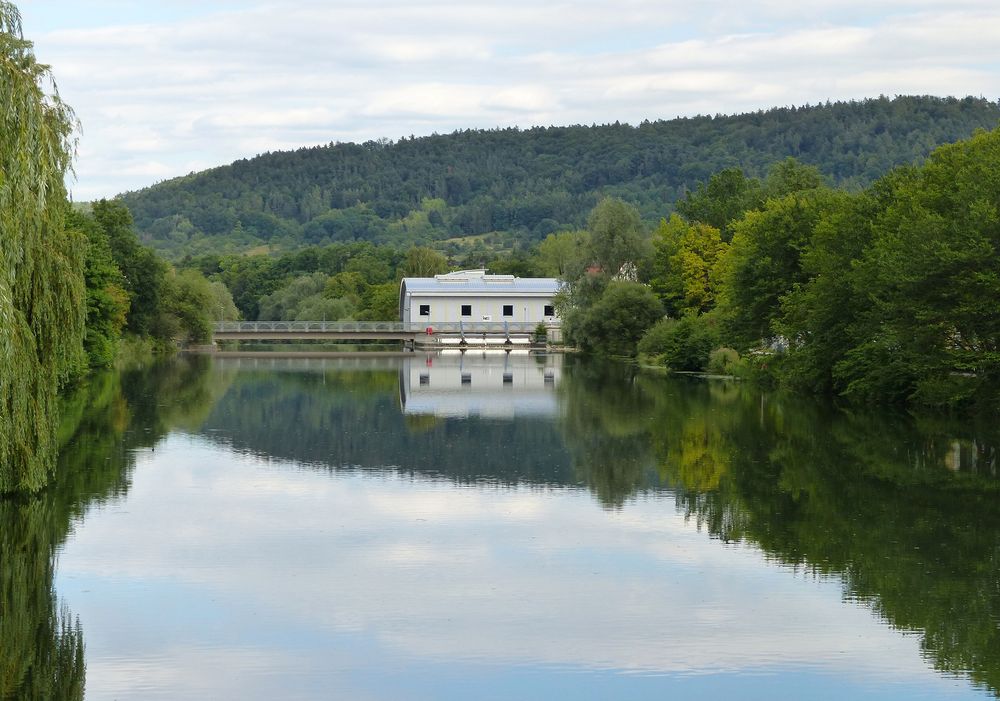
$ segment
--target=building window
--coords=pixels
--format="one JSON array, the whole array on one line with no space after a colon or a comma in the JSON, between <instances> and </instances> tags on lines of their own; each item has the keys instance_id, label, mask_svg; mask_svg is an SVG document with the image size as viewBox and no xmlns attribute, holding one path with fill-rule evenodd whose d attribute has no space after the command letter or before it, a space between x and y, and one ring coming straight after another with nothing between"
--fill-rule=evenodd
<instances>
[{"instance_id":1,"label":"building window","mask_svg":"<svg viewBox=\"0 0 1000 701\"><path fill-rule=\"evenodd\" d=\"M544 311L543 315L548 317L554 316L554 305L544 305Z\"/></svg>"},{"instance_id":2,"label":"building window","mask_svg":"<svg viewBox=\"0 0 1000 701\"><path fill-rule=\"evenodd\" d=\"M430 304L420 304L419 307L419 316L430 316Z\"/></svg>"},{"instance_id":3,"label":"building window","mask_svg":"<svg viewBox=\"0 0 1000 701\"><path fill-rule=\"evenodd\" d=\"M505 317L512 317L514 313L512 304L508 305L502 305L502 315Z\"/></svg>"},{"instance_id":4,"label":"building window","mask_svg":"<svg viewBox=\"0 0 1000 701\"><path fill-rule=\"evenodd\" d=\"M461 316L472 316L472 305L461 305Z\"/></svg>"}]
</instances>

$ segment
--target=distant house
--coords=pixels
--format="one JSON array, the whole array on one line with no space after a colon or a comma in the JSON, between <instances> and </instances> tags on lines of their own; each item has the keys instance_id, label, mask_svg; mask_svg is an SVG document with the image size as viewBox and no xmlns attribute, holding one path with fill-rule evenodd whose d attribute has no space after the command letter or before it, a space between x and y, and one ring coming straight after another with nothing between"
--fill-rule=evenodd
<instances>
[{"instance_id":1,"label":"distant house","mask_svg":"<svg viewBox=\"0 0 1000 701\"><path fill-rule=\"evenodd\" d=\"M401 283L399 298L400 320L404 322L434 324L464 321L469 323L502 322L537 324L558 322L552 300L562 284L556 278L520 278L510 275L488 275L485 270L467 270L438 275L430 278L404 278Z\"/></svg>"}]
</instances>

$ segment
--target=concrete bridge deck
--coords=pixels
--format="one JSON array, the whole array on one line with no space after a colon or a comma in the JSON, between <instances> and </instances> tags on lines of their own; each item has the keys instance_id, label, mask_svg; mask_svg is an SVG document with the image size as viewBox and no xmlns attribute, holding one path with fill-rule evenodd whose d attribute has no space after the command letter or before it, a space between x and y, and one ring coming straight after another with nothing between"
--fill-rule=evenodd
<instances>
[{"instance_id":1,"label":"concrete bridge deck","mask_svg":"<svg viewBox=\"0 0 1000 701\"><path fill-rule=\"evenodd\" d=\"M478 345L529 344L538 324L518 322L456 322L435 324L379 321L253 321L249 322L219 322L214 324L213 337L215 341L237 340L242 341L283 340L287 341L310 340L344 340L401 341L419 345ZM558 329L558 325L547 325L548 329Z\"/></svg>"}]
</instances>

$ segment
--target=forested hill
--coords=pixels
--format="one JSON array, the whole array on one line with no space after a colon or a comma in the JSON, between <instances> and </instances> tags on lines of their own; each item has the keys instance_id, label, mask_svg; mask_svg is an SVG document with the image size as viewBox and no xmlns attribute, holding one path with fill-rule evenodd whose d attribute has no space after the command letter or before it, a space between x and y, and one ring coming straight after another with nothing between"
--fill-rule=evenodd
<instances>
[{"instance_id":1,"label":"forested hill","mask_svg":"<svg viewBox=\"0 0 1000 701\"><path fill-rule=\"evenodd\" d=\"M266 246L276 251L336 241L364 240L402 245L436 242L444 250L535 241L556 230L582 227L588 212L602 195L614 195L636 204L651 224L669 212L676 199L722 168L738 166L749 175L762 176L770 165L791 156L817 167L835 184L861 188L896 165L921 162L935 146L968 137L978 128L994 129L1000 119L1000 104L977 98L885 97L876 99L797 108L779 108L744 115L686 118L629 125L582 126L463 131L445 135L312 147L290 152L269 153L123 195L144 240L174 259L188 254L234 252Z\"/></svg>"}]
</instances>

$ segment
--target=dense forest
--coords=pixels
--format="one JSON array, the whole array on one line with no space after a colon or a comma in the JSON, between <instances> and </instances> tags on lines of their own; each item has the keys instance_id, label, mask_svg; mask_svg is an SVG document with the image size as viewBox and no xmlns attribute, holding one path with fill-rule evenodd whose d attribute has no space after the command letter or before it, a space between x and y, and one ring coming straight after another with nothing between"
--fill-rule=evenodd
<instances>
[{"instance_id":1,"label":"dense forest","mask_svg":"<svg viewBox=\"0 0 1000 701\"><path fill-rule=\"evenodd\" d=\"M589 211L603 196L616 196L636 206L647 225L670 213L673 203L720 170L737 167L753 178L763 176L771 165L790 156L815 167L834 185L860 190L895 166L919 163L938 145L969 137L976 128L994 128L1000 118L1000 105L981 98L882 97L863 101L776 109L734 116L698 117L628 124L465 131L419 138L331 144L287 152L269 153L123 195L144 241L173 260L202 253L273 252L338 242L364 241L401 247L430 243L453 258L471 249L525 247L556 231L581 228Z\"/></svg>"}]
</instances>

